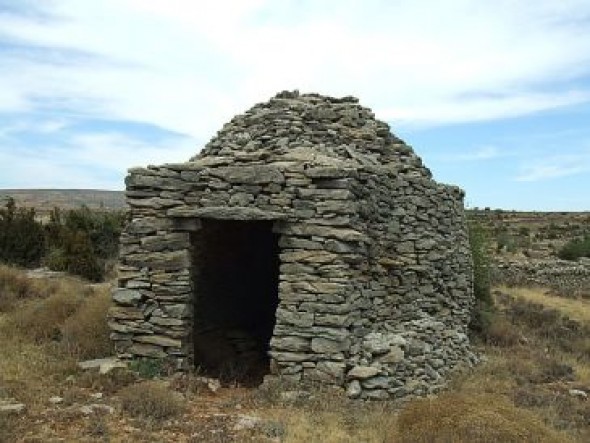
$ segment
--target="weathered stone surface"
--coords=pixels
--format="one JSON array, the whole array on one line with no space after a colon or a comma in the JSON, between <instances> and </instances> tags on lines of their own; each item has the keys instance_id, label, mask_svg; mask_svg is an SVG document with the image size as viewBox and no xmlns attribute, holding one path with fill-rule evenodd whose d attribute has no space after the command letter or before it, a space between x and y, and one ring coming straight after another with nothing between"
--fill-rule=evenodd
<instances>
[{"instance_id":1,"label":"weathered stone surface","mask_svg":"<svg viewBox=\"0 0 590 443\"><path fill-rule=\"evenodd\" d=\"M113 300L117 303L124 306L136 306L143 297L140 291L132 289L118 288L113 291Z\"/></svg>"},{"instance_id":2,"label":"weathered stone surface","mask_svg":"<svg viewBox=\"0 0 590 443\"><path fill-rule=\"evenodd\" d=\"M130 234L137 235L142 235L155 233L155 232L167 229L171 226L171 220L165 218L155 217L144 217L140 218L134 218L126 227L126 232Z\"/></svg>"},{"instance_id":3,"label":"weathered stone surface","mask_svg":"<svg viewBox=\"0 0 590 443\"><path fill-rule=\"evenodd\" d=\"M227 207L224 206L220 207L190 208L183 207L172 209L168 211L168 215L172 217L190 217L209 218L223 220L276 220L285 219L287 216L283 213L261 210L255 208L241 207Z\"/></svg>"},{"instance_id":4,"label":"weathered stone surface","mask_svg":"<svg viewBox=\"0 0 590 443\"><path fill-rule=\"evenodd\" d=\"M156 358L165 358L168 354L164 351L162 347L154 345L149 344L135 343L127 350L131 353L136 355L141 356Z\"/></svg>"},{"instance_id":5,"label":"weathered stone surface","mask_svg":"<svg viewBox=\"0 0 590 443\"><path fill-rule=\"evenodd\" d=\"M319 337L320 338L313 338L311 341L311 348L313 352L325 354L337 353L343 351L348 348L349 344L348 340L332 340Z\"/></svg>"},{"instance_id":6,"label":"weathered stone surface","mask_svg":"<svg viewBox=\"0 0 590 443\"><path fill-rule=\"evenodd\" d=\"M158 252L132 255L128 256L126 260L128 264L144 267L147 267L159 270L165 270L169 271L187 269L190 265L190 261L188 251L182 250L181 251L165 252Z\"/></svg>"},{"instance_id":7,"label":"weathered stone surface","mask_svg":"<svg viewBox=\"0 0 590 443\"><path fill-rule=\"evenodd\" d=\"M78 363L78 367L84 370L97 369L100 374L106 374L117 368L126 368L127 364L119 359L115 357L110 357L106 358L98 359L83 361Z\"/></svg>"},{"instance_id":8,"label":"weathered stone surface","mask_svg":"<svg viewBox=\"0 0 590 443\"><path fill-rule=\"evenodd\" d=\"M108 313L109 317L113 319L124 320L143 320L144 316L143 312L137 308L115 306L110 308Z\"/></svg>"},{"instance_id":9,"label":"weathered stone surface","mask_svg":"<svg viewBox=\"0 0 590 443\"><path fill-rule=\"evenodd\" d=\"M366 389L386 389L391 386L390 379L384 376L377 376L362 380L361 383L362 387Z\"/></svg>"},{"instance_id":10,"label":"weathered stone surface","mask_svg":"<svg viewBox=\"0 0 590 443\"><path fill-rule=\"evenodd\" d=\"M271 341L271 345L276 349L283 351L296 352L308 352L310 349L310 340L299 337L274 337Z\"/></svg>"},{"instance_id":11,"label":"weathered stone surface","mask_svg":"<svg viewBox=\"0 0 590 443\"><path fill-rule=\"evenodd\" d=\"M141 239L141 245L143 249L151 252L174 251L190 247L190 242L187 233L170 233L160 236L148 236Z\"/></svg>"},{"instance_id":12,"label":"weathered stone surface","mask_svg":"<svg viewBox=\"0 0 590 443\"><path fill-rule=\"evenodd\" d=\"M249 184L284 183L284 176L277 168L265 165L255 165L253 166L245 166L231 167L213 168L209 170L209 174L215 177L221 178L231 183Z\"/></svg>"},{"instance_id":13,"label":"weathered stone surface","mask_svg":"<svg viewBox=\"0 0 590 443\"><path fill-rule=\"evenodd\" d=\"M346 393L349 398L359 398L362 392L362 388L360 382L357 380L351 380L353 381L349 382L347 388Z\"/></svg>"},{"instance_id":14,"label":"weathered stone surface","mask_svg":"<svg viewBox=\"0 0 590 443\"><path fill-rule=\"evenodd\" d=\"M181 347L182 341L159 335L141 335L134 337L134 341L151 344L157 345L163 347L174 347L178 348Z\"/></svg>"},{"instance_id":15,"label":"weathered stone surface","mask_svg":"<svg viewBox=\"0 0 590 443\"><path fill-rule=\"evenodd\" d=\"M379 361L383 363L397 363L401 362L404 358L404 351L400 348L396 346L393 346L388 353L379 358Z\"/></svg>"},{"instance_id":16,"label":"weathered stone surface","mask_svg":"<svg viewBox=\"0 0 590 443\"><path fill-rule=\"evenodd\" d=\"M378 368L369 366L355 366L347 374L348 378L355 379L365 379L376 376L380 371Z\"/></svg>"}]
</instances>

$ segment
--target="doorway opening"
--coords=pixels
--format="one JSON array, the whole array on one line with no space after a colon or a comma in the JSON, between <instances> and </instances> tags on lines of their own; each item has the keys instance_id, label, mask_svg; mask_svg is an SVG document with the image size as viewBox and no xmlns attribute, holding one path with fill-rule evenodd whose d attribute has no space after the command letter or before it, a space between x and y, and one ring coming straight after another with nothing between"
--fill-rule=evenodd
<instances>
[{"instance_id":1,"label":"doorway opening","mask_svg":"<svg viewBox=\"0 0 590 443\"><path fill-rule=\"evenodd\" d=\"M279 259L278 235L272 232L273 221L246 221L202 219L202 229L192 235L193 254L194 308L194 329L193 333L195 366L200 368L205 374L218 378L223 382L238 382L245 385L256 385L262 382L262 377L269 372L269 343L273 333L276 311L278 305Z\"/></svg>"}]
</instances>

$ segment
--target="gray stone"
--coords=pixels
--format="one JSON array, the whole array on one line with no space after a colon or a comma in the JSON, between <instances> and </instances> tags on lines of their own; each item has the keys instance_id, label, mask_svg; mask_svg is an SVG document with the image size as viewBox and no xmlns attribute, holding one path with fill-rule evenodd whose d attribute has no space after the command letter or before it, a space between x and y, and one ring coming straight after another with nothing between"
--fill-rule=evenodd
<instances>
[{"instance_id":1,"label":"gray stone","mask_svg":"<svg viewBox=\"0 0 590 443\"><path fill-rule=\"evenodd\" d=\"M400 348L396 346L390 348L390 351L386 354L380 357L379 360L382 363L388 363L392 364L401 362L404 358L404 351Z\"/></svg>"},{"instance_id":2,"label":"gray stone","mask_svg":"<svg viewBox=\"0 0 590 443\"><path fill-rule=\"evenodd\" d=\"M149 344L135 343L130 347L128 351L133 354L140 356L156 358L164 358L168 356L161 347Z\"/></svg>"},{"instance_id":3,"label":"gray stone","mask_svg":"<svg viewBox=\"0 0 590 443\"><path fill-rule=\"evenodd\" d=\"M293 336L289 337L273 337L271 341L271 345L276 349L284 351L295 352L306 352L310 350L310 341L304 338Z\"/></svg>"},{"instance_id":4,"label":"gray stone","mask_svg":"<svg viewBox=\"0 0 590 443\"><path fill-rule=\"evenodd\" d=\"M347 374L348 378L353 379L365 379L373 377L380 373L380 371L378 368L370 366L355 366Z\"/></svg>"},{"instance_id":5,"label":"gray stone","mask_svg":"<svg viewBox=\"0 0 590 443\"><path fill-rule=\"evenodd\" d=\"M364 389L386 389L391 387L390 380L388 377L382 376L378 376L369 378L361 380L361 384Z\"/></svg>"},{"instance_id":6,"label":"gray stone","mask_svg":"<svg viewBox=\"0 0 590 443\"><path fill-rule=\"evenodd\" d=\"M341 352L345 350L350 346L347 340L339 340L341 341L327 339L319 337L320 338L313 338L311 341L311 350L316 353L329 354Z\"/></svg>"},{"instance_id":7,"label":"gray stone","mask_svg":"<svg viewBox=\"0 0 590 443\"><path fill-rule=\"evenodd\" d=\"M223 220L278 220L285 219L286 215L282 213L262 210L254 208L244 207L211 206L202 208L188 208L184 207L172 209L166 213L171 217L196 217Z\"/></svg>"},{"instance_id":8,"label":"gray stone","mask_svg":"<svg viewBox=\"0 0 590 443\"><path fill-rule=\"evenodd\" d=\"M213 176L221 178L231 183L250 184L283 183L285 179L283 175L278 169L271 166L261 165L257 165L253 166L248 166L213 168L208 171Z\"/></svg>"},{"instance_id":9,"label":"gray stone","mask_svg":"<svg viewBox=\"0 0 590 443\"><path fill-rule=\"evenodd\" d=\"M362 388L360 382L357 380L353 380L348 383L346 393L349 398L359 398L362 392Z\"/></svg>"},{"instance_id":10,"label":"gray stone","mask_svg":"<svg viewBox=\"0 0 590 443\"><path fill-rule=\"evenodd\" d=\"M126 368L127 364L115 357L110 357L106 358L96 359L78 362L78 367L84 370L97 369L100 374L106 374L117 368Z\"/></svg>"},{"instance_id":11,"label":"gray stone","mask_svg":"<svg viewBox=\"0 0 590 443\"><path fill-rule=\"evenodd\" d=\"M125 306L136 306L140 302L143 297L140 291L131 289L122 288L118 288L113 291L113 300L119 304Z\"/></svg>"},{"instance_id":12,"label":"gray stone","mask_svg":"<svg viewBox=\"0 0 590 443\"><path fill-rule=\"evenodd\" d=\"M160 335L141 335L139 336L135 336L133 340L143 343L147 343L156 345L164 347L171 347L180 348L181 344L181 340L174 339Z\"/></svg>"}]
</instances>

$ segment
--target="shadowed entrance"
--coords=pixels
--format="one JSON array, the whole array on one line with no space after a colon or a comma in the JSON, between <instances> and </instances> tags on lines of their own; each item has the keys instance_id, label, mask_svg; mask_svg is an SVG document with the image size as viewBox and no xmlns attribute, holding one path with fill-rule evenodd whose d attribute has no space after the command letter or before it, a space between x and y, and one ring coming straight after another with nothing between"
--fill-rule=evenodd
<instances>
[{"instance_id":1,"label":"shadowed entrance","mask_svg":"<svg viewBox=\"0 0 590 443\"><path fill-rule=\"evenodd\" d=\"M194 348L195 364L209 375L218 377L225 381L237 381L248 384L257 384L268 371L268 349L274 326L278 297L279 257L278 236L272 232L272 221L246 221L202 219L202 230L193 234L195 298Z\"/></svg>"}]
</instances>

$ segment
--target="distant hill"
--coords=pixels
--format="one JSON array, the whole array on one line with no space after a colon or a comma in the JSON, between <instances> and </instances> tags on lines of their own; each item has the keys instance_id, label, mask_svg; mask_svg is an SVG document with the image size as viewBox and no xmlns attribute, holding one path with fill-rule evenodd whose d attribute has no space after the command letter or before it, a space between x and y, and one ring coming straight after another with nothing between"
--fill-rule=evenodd
<instances>
[{"instance_id":1,"label":"distant hill","mask_svg":"<svg viewBox=\"0 0 590 443\"><path fill-rule=\"evenodd\" d=\"M55 207L66 209L78 208L85 205L92 209L97 209L102 208L112 210L125 208L125 195L124 191L91 190L89 189L0 189L0 206L4 206L6 201L11 197L16 201L18 207L34 207L39 213L44 213L49 211Z\"/></svg>"}]
</instances>

